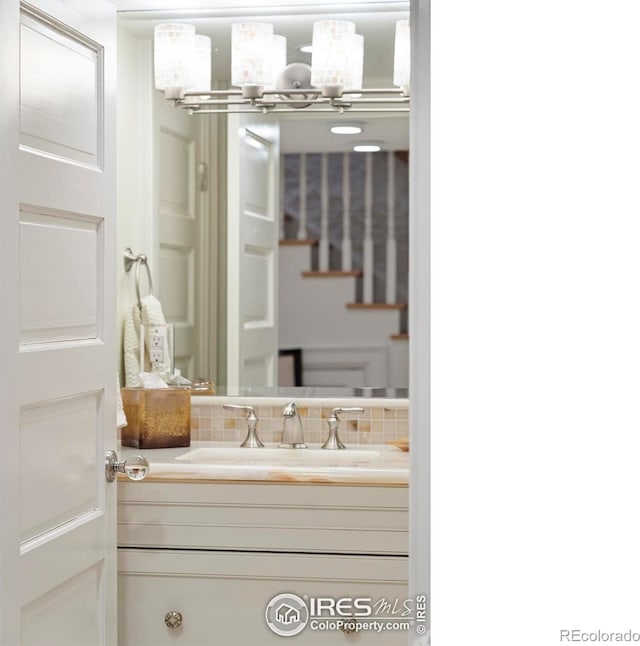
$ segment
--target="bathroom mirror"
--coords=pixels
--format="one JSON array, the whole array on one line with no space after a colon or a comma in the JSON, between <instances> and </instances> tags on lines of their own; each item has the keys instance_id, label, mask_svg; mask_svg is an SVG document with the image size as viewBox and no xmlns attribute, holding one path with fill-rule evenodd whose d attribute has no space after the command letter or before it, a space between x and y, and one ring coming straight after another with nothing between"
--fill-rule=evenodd
<instances>
[{"instance_id":1,"label":"bathroom mirror","mask_svg":"<svg viewBox=\"0 0 640 646\"><path fill-rule=\"evenodd\" d=\"M229 209L227 183L231 172L227 167L229 116L187 116L152 88L152 35L155 24L172 21L192 22L199 32L213 37L213 87L226 87L229 79L231 24L243 19L274 23L274 32L287 36L287 62L310 62L310 56L299 51L298 46L311 41L312 22L326 17L353 20L365 40L364 87L391 87L393 72L393 41L395 21L409 16L409 2L371 2L367 10L344 3L313 3L312 12L299 2L270 7L244 5L214 10L191 2L189 12L155 0L117 0L120 24L119 57L119 115L123 181L120 214L121 241L148 254L167 319L176 325L177 364L188 375L212 377L218 384L227 384L227 352L231 345L227 331L229 298L249 283L229 287L226 216ZM330 223L343 233L341 190L345 154L356 141L381 141L384 152L372 154L371 171L372 199L386 201L386 174L391 164L397 177L396 202L404 213L394 219L395 234L400 238L408 221L408 114L319 115L301 113L267 117L279 125L280 166L286 173L277 189L283 194L279 237L296 240L298 244L279 246L277 266L288 277L301 272L296 264L303 253L310 258L303 270L318 269L318 245L305 245L300 240L300 176L301 156L305 156L306 178L307 239L320 237L321 166L327 163L329 183L341 185L329 196ZM306 369L302 384L309 396L350 393L376 397L403 396L408 382L408 343L405 309L349 310L349 315L361 317L355 331L382 328L380 340L346 338L329 306L322 306L322 315L314 317L323 333L335 326L338 340L299 338L290 331L280 343L286 354L301 349ZM364 218L363 214L366 155L349 152L349 172L354 181L351 189L353 227L354 271L362 266ZM309 278L325 292L329 283L344 283L337 288L354 294L345 300L353 303L364 288L362 277ZM380 238L375 244L374 262L388 256L387 204L374 204ZM358 121L365 128L362 134L343 137L327 133L331 122ZM330 271L342 269L340 240L330 235ZM241 395L252 389L267 394L266 383L236 381L229 389ZM397 274L408 274L406 245L395 248ZM386 295L377 281L374 300L384 302ZM278 324L281 335L291 317L281 315ZM406 282L394 302L406 302ZM162 206L180 217L167 218ZM296 387L295 369L287 385ZM196 222L202 212L209 226ZM292 186L299 191L293 196L286 190ZM367 322L368 316L386 323Z\"/></svg>"}]
</instances>

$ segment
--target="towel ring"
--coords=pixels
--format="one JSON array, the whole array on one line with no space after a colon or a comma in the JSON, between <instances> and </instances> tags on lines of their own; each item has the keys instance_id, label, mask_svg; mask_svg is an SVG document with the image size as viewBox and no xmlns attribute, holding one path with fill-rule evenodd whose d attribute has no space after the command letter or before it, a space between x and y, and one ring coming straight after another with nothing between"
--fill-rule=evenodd
<instances>
[{"instance_id":1,"label":"towel ring","mask_svg":"<svg viewBox=\"0 0 640 646\"><path fill-rule=\"evenodd\" d=\"M132 251L128 246L125 250L124 256L125 272L130 272L132 265L136 263L135 283L137 300L139 309L142 308L140 290L140 269L143 264L146 267L149 290L149 294L153 296L153 288L152 279L148 262L147 256L143 254L134 255Z\"/></svg>"}]
</instances>

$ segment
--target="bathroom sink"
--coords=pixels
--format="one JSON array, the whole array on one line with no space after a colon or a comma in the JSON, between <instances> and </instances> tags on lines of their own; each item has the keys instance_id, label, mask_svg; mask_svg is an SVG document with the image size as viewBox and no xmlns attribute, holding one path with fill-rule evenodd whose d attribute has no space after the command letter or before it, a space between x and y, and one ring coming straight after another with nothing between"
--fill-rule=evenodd
<instances>
[{"instance_id":1,"label":"bathroom sink","mask_svg":"<svg viewBox=\"0 0 640 646\"><path fill-rule=\"evenodd\" d=\"M322 450L319 443L309 444L307 449L279 448L277 443L269 443L263 448L241 448L236 442L222 441L195 441L190 447L158 449L150 451L150 472L147 480L173 478L189 480L262 481L332 483L381 483L385 482L406 484L408 480L408 454L393 446L379 444L355 445L342 450ZM137 455L138 449L131 447L121 447L121 454L125 459Z\"/></svg>"},{"instance_id":2,"label":"bathroom sink","mask_svg":"<svg viewBox=\"0 0 640 646\"><path fill-rule=\"evenodd\" d=\"M370 463L380 456L380 451L369 449L358 449L328 450L317 448L297 449L273 448L208 447L195 449L176 457L175 460L192 463L261 464L284 465L321 465L346 466Z\"/></svg>"}]
</instances>

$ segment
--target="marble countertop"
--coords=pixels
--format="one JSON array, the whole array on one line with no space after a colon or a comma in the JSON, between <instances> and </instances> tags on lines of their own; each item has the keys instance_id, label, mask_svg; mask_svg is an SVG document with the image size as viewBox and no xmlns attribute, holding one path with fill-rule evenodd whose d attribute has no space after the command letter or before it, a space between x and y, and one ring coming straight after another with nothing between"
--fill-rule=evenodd
<instances>
[{"instance_id":1,"label":"marble countertop","mask_svg":"<svg viewBox=\"0 0 640 646\"><path fill-rule=\"evenodd\" d=\"M344 450L337 451L321 450L319 445L309 444L309 449L279 449L276 444L267 445L264 449L241 449L237 444L228 442L192 442L190 447L166 449L139 449L122 446L119 452L120 460L140 453L150 462L150 471L145 480L206 481L212 480L231 481L257 481L328 484L332 483L394 485L407 486L409 479L409 454L395 447L387 445L372 445L350 446Z\"/></svg>"}]
</instances>

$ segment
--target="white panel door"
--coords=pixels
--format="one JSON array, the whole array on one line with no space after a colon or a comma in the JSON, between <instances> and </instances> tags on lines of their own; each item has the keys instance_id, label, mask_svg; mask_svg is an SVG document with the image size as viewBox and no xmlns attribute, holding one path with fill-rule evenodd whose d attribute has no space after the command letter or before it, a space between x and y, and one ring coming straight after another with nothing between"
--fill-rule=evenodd
<instances>
[{"instance_id":1,"label":"white panel door","mask_svg":"<svg viewBox=\"0 0 640 646\"><path fill-rule=\"evenodd\" d=\"M0 643L7 646L110 646L116 643L115 575L116 571L115 485L105 482L104 452L116 446L115 409L116 385L115 296L115 7L106 0L33 0L28 4L13 0L1 0L0 11L3 91L0 100L0 240L2 357L0 391L2 503L0 518L1 625Z\"/></svg>"},{"instance_id":2,"label":"white panel door","mask_svg":"<svg viewBox=\"0 0 640 646\"><path fill-rule=\"evenodd\" d=\"M229 387L250 386L277 386L278 341L277 328L277 260L279 229L279 127L272 117L245 114L228 116L228 205L227 228L228 238L227 313L227 383Z\"/></svg>"},{"instance_id":3,"label":"white panel door","mask_svg":"<svg viewBox=\"0 0 640 646\"><path fill-rule=\"evenodd\" d=\"M155 170L154 193L157 240L155 255L159 273L157 290L167 322L174 325L176 366L186 376L192 379L199 376L200 367L198 342L195 325L199 315L199 308L204 307L199 290L202 235L202 221L206 190L203 173L204 167L199 157L198 134L199 117L189 116L184 110L174 107L173 103L165 100L160 92L154 92L154 122L153 141Z\"/></svg>"}]
</instances>

